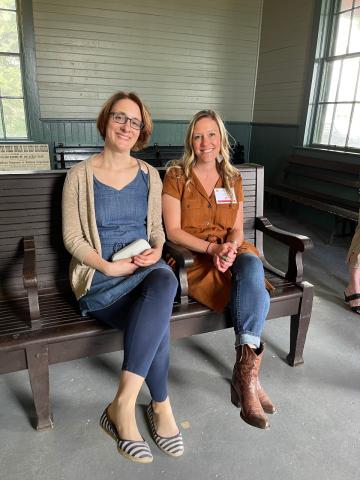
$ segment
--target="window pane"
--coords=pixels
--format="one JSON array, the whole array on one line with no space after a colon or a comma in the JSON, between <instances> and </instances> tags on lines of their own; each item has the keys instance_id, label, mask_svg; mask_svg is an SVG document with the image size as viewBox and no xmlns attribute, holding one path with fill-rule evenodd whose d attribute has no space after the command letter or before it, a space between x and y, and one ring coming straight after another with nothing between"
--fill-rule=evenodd
<instances>
[{"instance_id":1,"label":"window pane","mask_svg":"<svg viewBox=\"0 0 360 480\"><path fill-rule=\"evenodd\" d=\"M4 138L4 134L2 122L1 117L0 118L0 139L3 138Z\"/></svg>"},{"instance_id":2,"label":"window pane","mask_svg":"<svg viewBox=\"0 0 360 480\"><path fill-rule=\"evenodd\" d=\"M355 6L360 6L360 0L355 0L354 6L357 7Z\"/></svg>"},{"instance_id":3,"label":"window pane","mask_svg":"<svg viewBox=\"0 0 360 480\"><path fill-rule=\"evenodd\" d=\"M338 16L335 28L336 35L334 45L334 55L341 55L346 53L350 28L351 18L351 12L347 12L339 15Z\"/></svg>"},{"instance_id":4,"label":"window pane","mask_svg":"<svg viewBox=\"0 0 360 480\"><path fill-rule=\"evenodd\" d=\"M360 104L356 104L354 109L350 131L349 137L348 144L349 147L358 148L360 148Z\"/></svg>"},{"instance_id":5,"label":"window pane","mask_svg":"<svg viewBox=\"0 0 360 480\"><path fill-rule=\"evenodd\" d=\"M21 77L20 62L20 58L11 56L0 56L0 96L23 96L22 89Z\"/></svg>"},{"instance_id":6,"label":"window pane","mask_svg":"<svg viewBox=\"0 0 360 480\"><path fill-rule=\"evenodd\" d=\"M316 122L316 130L314 136L314 142L321 144L328 144L334 108L334 104L327 105L323 105L319 106L318 115Z\"/></svg>"},{"instance_id":7,"label":"window pane","mask_svg":"<svg viewBox=\"0 0 360 480\"><path fill-rule=\"evenodd\" d=\"M19 53L18 37L16 17L16 12L4 11L0 11L0 51L4 52Z\"/></svg>"},{"instance_id":8,"label":"window pane","mask_svg":"<svg viewBox=\"0 0 360 480\"><path fill-rule=\"evenodd\" d=\"M343 64L341 77L338 95L338 101L353 101L355 97L355 92L357 76L359 65L359 58L352 58L343 61Z\"/></svg>"},{"instance_id":9,"label":"window pane","mask_svg":"<svg viewBox=\"0 0 360 480\"><path fill-rule=\"evenodd\" d=\"M356 9L353 13L352 29L351 30L349 48L349 53L360 52L360 9Z\"/></svg>"},{"instance_id":10,"label":"window pane","mask_svg":"<svg viewBox=\"0 0 360 480\"><path fill-rule=\"evenodd\" d=\"M15 11L16 7L16 0L0 0L0 8L14 9Z\"/></svg>"},{"instance_id":11,"label":"window pane","mask_svg":"<svg viewBox=\"0 0 360 480\"><path fill-rule=\"evenodd\" d=\"M3 106L5 121L6 129L6 133L8 138L26 138L27 136L25 121L24 105L22 99L3 99Z\"/></svg>"},{"instance_id":12,"label":"window pane","mask_svg":"<svg viewBox=\"0 0 360 480\"><path fill-rule=\"evenodd\" d=\"M329 143L331 145L341 146L345 146L346 139L349 127L350 117L352 105L350 104L337 104L335 112L332 134Z\"/></svg>"},{"instance_id":13,"label":"window pane","mask_svg":"<svg viewBox=\"0 0 360 480\"><path fill-rule=\"evenodd\" d=\"M352 8L353 0L341 0L341 2L339 2L339 11L342 11L347 10Z\"/></svg>"},{"instance_id":14,"label":"window pane","mask_svg":"<svg viewBox=\"0 0 360 480\"><path fill-rule=\"evenodd\" d=\"M342 61L337 59L336 61L330 62L326 65L326 69L324 77L324 84L322 88L321 101L326 101L331 102L335 101L338 85L340 73L340 69Z\"/></svg>"}]
</instances>

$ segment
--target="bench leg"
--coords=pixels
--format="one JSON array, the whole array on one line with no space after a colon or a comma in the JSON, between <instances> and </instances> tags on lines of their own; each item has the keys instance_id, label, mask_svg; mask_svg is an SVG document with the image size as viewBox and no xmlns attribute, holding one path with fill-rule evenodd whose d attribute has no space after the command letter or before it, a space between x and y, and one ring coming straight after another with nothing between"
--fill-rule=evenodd
<instances>
[{"instance_id":1,"label":"bench leg","mask_svg":"<svg viewBox=\"0 0 360 480\"><path fill-rule=\"evenodd\" d=\"M290 331L290 351L287 357L288 363L292 366L296 366L304 363L303 356L303 352L307 333L311 315L314 290L314 286L307 282L302 282L303 294L299 313L291 316Z\"/></svg>"},{"instance_id":2,"label":"bench leg","mask_svg":"<svg viewBox=\"0 0 360 480\"><path fill-rule=\"evenodd\" d=\"M26 347L26 355L29 375L37 419L36 427L38 431L48 430L53 427L53 422L51 417L50 408L49 385L48 351L47 345L35 345Z\"/></svg>"}]
</instances>

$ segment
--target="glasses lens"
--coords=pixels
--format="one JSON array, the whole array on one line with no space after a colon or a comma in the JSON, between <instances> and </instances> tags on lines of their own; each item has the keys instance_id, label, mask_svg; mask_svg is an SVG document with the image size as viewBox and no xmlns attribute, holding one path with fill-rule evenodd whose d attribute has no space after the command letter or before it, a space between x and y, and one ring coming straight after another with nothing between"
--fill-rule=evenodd
<instances>
[{"instance_id":1,"label":"glasses lens","mask_svg":"<svg viewBox=\"0 0 360 480\"><path fill-rule=\"evenodd\" d=\"M127 119L127 117L124 113L120 112L114 112L113 114L113 118L115 122L122 124L126 123Z\"/></svg>"},{"instance_id":2,"label":"glasses lens","mask_svg":"<svg viewBox=\"0 0 360 480\"><path fill-rule=\"evenodd\" d=\"M142 127L142 122L137 119L131 119L131 123L130 121L131 126L135 129L141 129Z\"/></svg>"}]
</instances>

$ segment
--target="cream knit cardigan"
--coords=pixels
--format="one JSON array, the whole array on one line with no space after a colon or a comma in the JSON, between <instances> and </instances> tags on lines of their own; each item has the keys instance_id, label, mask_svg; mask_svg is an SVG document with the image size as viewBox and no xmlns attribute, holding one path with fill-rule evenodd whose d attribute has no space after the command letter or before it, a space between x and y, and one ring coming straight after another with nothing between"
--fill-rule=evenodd
<instances>
[{"instance_id":1,"label":"cream knit cardigan","mask_svg":"<svg viewBox=\"0 0 360 480\"><path fill-rule=\"evenodd\" d=\"M71 168L68 172L64 183L62 201L62 224L64 245L72 256L69 273L71 286L77 299L81 298L89 289L96 269L83 264L84 259L89 252L94 250L101 256L101 244L96 223L93 182L94 171L92 170L91 157ZM141 165L145 167L149 174L148 210L147 215L147 234L150 245L162 246L165 240L164 231L162 225L162 216L161 201L162 183L158 171L144 161L139 160Z\"/></svg>"}]
</instances>

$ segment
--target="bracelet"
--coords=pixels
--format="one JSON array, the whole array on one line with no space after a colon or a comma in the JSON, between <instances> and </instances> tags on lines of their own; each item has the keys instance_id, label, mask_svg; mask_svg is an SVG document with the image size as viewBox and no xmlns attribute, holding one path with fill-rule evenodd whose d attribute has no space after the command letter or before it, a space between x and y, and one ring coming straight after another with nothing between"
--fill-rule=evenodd
<instances>
[{"instance_id":1,"label":"bracelet","mask_svg":"<svg viewBox=\"0 0 360 480\"><path fill-rule=\"evenodd\" d=\"M205 252L207 255L209 253L208 250L212 242L209 242Z\"/></svg>"}]
</instances>

